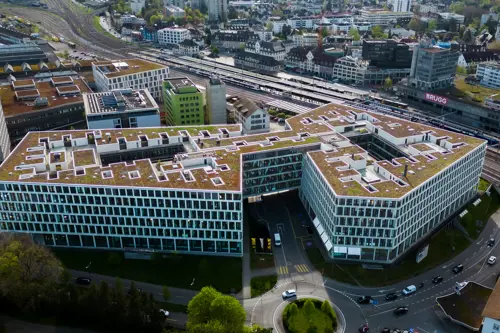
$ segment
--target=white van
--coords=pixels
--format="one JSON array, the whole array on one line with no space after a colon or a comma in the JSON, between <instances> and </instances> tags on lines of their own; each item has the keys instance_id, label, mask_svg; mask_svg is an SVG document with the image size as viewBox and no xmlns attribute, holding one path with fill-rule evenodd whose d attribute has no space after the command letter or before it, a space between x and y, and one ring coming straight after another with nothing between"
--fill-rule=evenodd
<instances>
[{"instance_id":1,"label":"white van","mask_svg":"<svg viewBox=\"0 0 500 333\"><path fill-rule=\"evenodd\" d=\"M275 246L281 246L281 242L280 235L279 233L275 233L274 236L274 240Z\"/></svg>"},{"instance_id":2,"label":"white van","mask_svg":"<svg viewBox=\"0 0 500 333\"><path fill-rule=\"evenodd\" d=\"M415 292L416 290L417 289L415 285L411 285L403 289L402 294L406 296L411 294Z\"/></svg>"}]
</instances>

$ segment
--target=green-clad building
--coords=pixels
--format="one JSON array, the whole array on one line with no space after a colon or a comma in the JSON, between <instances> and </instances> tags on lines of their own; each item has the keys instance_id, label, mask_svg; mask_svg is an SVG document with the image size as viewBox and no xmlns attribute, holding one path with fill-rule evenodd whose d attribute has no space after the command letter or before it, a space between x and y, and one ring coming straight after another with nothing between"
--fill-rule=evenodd
<instances>
[{"instance_id":1,"label":"green-clad building","mask_svg":"<svg viewBox=\"0 0 500 333\"><path fill-rule=\"evenodd\" d=\"M167 124L175 126L180 125L197 125L204 124L204 98L203 94L189 78L185 77L179 78L170 78L163 81L163 99L165 107L165 119Z\"/></svg>"}]
</instances>

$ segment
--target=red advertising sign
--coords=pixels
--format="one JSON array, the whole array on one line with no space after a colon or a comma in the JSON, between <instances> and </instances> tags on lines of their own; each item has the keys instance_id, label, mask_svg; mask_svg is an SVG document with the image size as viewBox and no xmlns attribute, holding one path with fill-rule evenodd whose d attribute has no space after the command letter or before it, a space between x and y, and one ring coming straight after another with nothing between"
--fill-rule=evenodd
<instances>
[{"instance_id":1,"label":"red advertising sign","mask_svg":"<svg viewBox=\"0 0 500 333\"><path fill-rule=\"evenodd\" d=\"M442 105L447 105L448 99L444 97L437 95L436 95L429 93L425 93L425 100L436 103Z\"/></svg>"}]
</instances>

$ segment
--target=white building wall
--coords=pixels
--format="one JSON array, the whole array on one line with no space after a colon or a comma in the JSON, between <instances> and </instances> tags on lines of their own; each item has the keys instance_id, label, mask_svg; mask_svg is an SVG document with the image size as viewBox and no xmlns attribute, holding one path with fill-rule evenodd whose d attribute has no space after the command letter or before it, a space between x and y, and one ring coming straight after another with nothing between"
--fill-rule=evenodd
<instances>
[{"instance_id":1,"label":"white building wall","mask_svg":"<svg viewBox=\"0 0 500 333\"><path fill-rule=\"evenodd\" d=\"M500 331L500 320L486 317L483 320L483 322L482 333L496 333Z\"/></svg>"},{"instance_id":2,"label":"white building wall","mask_svg":"<svg viewBox=\"0 0 500 333\"><path fill-rule=\"evenodd\" d=\"M3 109L3 108L0 101L0 161L3 161L7 156L10 152L10 139L7 128L4 114Z\"/></svg>"},{"instance_id":3,"label":"white building wall","mask_svg":"<svg viewBox=\"0 0 500 333\"><path fill-rule=\"evenodd\" d=\"M158 30L157 35L158 33L158 43L161 45L174 44L178 44L185 40L186 39L190 39L190 34L189 30L182 28L166 28Z\"/></svg>"}]
</instances>

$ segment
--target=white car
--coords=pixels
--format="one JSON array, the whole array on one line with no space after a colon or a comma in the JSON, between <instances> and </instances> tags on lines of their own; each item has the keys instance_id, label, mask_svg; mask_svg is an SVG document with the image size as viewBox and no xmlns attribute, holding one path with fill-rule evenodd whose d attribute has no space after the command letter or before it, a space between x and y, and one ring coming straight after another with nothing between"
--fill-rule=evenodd
<instances>
[{"instance_id":1,"label":"white car","mask_svg":"<svg viewBox=\"0 0 500 333\"><path fill-rule=\"evenodd\" d=\"M163 314L165 318L169 317L169 311L162 309L158 310Z\"/></svg>"},{"instance_id":2,"label":"white car","mask_svg":"<svg viewBox=\"0 0 500 333\"><path fill-rule=\"evenodd\" d=\"M496 257L494 256L490 256L487 262L490 266L491 265L495 264L496 260Z\"/></svg>"},{"instance_id":3,"label":"white car","mask_svg":"<svg viewBox=\"0 0 500 333\"><path fill-rule=\"evenodd\" d=\"M289 298L292 298L297 296L296 294L296 290L295 290L291 289L293 290L288 290L282 293L282 297L284 301L285 300Z\"/></svg>"}]
</instances>

